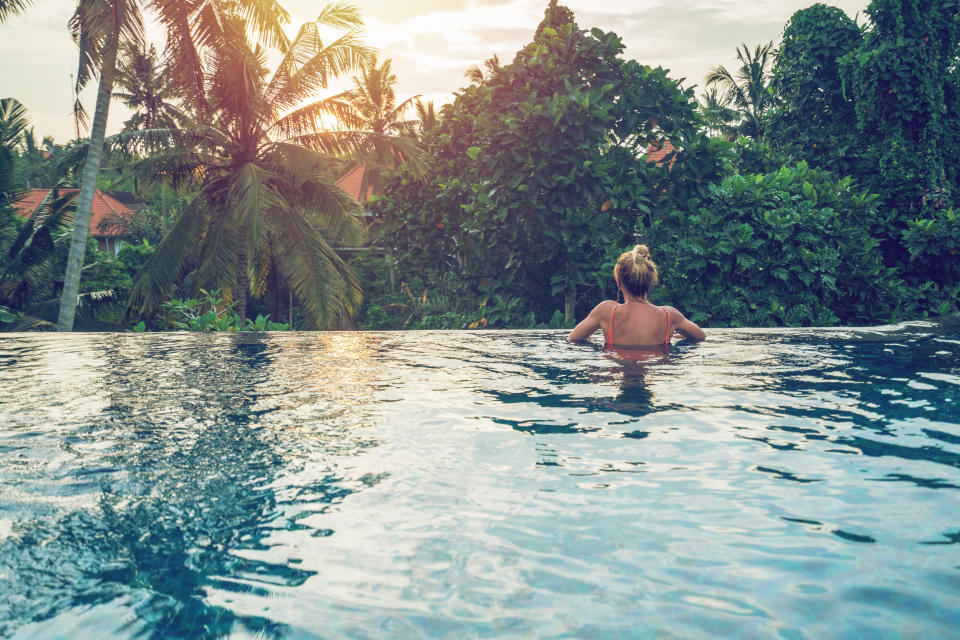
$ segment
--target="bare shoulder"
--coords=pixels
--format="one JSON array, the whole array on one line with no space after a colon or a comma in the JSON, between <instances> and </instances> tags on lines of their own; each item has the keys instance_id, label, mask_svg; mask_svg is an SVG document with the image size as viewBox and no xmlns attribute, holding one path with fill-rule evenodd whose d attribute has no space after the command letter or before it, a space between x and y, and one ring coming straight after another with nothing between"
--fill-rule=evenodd
<instances>
[{"instance_id":1,"label":"bare shoulder","mask_svg":"<svg viewBox=\"0 0 960 640\"><path fill-rule=\"evenodd\" d=\"M585 340L602 326L606 318L609 318L612 311L617 303L611 300L606 300L595 306L593 310L572 330L568 336L568 341L576 341Z\"/></svg>"},{"instance_id":2,"label":"bare shoulder","mask_svg":"<svg viewBox=\"0 0 960 640\"><path fill-rule=\"evenodd\" d=\"M674 307L667 305L660 307L667 311L671 317L671 321L675 323L686 320L686 316Z\"/></svg>"},{"instance_id":3,"label":"bare shoulder","mask_svg":"<svg viewBox=\"0 0 960 640\"><path fill-rule=\"evenodd\" d=\"M695 323L687 319L680 311L673 307L669 306L661 307L666 309L670 316L671 322L675 330L687 338L695 340L704 340L706 336L702 329Z\"/></svg>"},{"instance_id":4,"label":"bare shoulder","mask_svg":"<svg viewBox=\"0 0 960 640\"><path fill-rule=\"evenodd\" d=\"M591 311L591 315L595 314L600 315L604 314L609 315L611 312L618 304L615 300L604 300L595 306L593 310Z\"/></svg>"}]
</instances>

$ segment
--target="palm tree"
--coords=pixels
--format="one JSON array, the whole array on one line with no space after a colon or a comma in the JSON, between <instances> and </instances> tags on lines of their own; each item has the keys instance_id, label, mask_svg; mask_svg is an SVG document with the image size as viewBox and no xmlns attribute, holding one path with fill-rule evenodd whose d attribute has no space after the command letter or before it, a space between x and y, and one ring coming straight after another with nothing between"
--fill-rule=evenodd
<instances>
[{"instance_id":1,"label":"palm tree","mask_svg":"<svg viewBox=\"0 0 960 640\"><path fill-rule=\"evenodd\" d=\"M741 65L733 74L722 65L714 68L706 75L705 82L708 89L716 87L722 92L719 97L720 104L732 106L739 114L737 129L740 134L759 139L763 139L765 127L764 115L774 104L774 94L770 90L771 70L774 56L773 43L769 42L765 45L757 45L752 54L746 44L737 48L737 57Z\"/></svg>"},{"instance_id":2,"label":"palm tree","mask_svg":"<svg viewBox=\"0 0 960 640\"><path fill-rule=\"evenodd\" d=\"M213 50L206 80L209 124L199 124L182 131L122 133L119 139L148 139L161 134L177 144L166 153L155 154L141 162L139 170L148 175L160 175L178 182L193 181L199 191L145 265L133 287L129 309L148 314L172 294L177 283L188 279L191 289L220 289L222 297L235 303L238 314L245 318L248 294L263 295L274 278L287 283L316 327L336 326L357 309L361 298L360 282L330 246L335 242L361 243L365 234L358 203L337 186L328 175L334 160L325 151L354 152L374 146L391 146L390 137L379 133L322 130L321 118L332 106L324 102L303 104L332 78L352 68L359 68L371 52L358 41L359 15L355 8L338 5L326 8L317 21L303 26L269 79L263 51L239 36ZM318 26L348 27L348 32L327 45L322 42ZM410 153L410 147L400 144L397 152Z\"/></svg>"},{"instance_id":3,"label":"palm tree","mask_svg":"<svg viewBox=\"0 0 960 640\"><path fill-rule=\"evenodd\" d=\"M10 16L20 15L25 12L26 8L31 4L31 0L0 0L0 22L5 22Z\"/></svg>"},{"instance_id":4,"label":"palm tree","mask_svg":"<svg viewBox=\"0 0 960 640\"><path fill-rule=\"evenodd\" d=\"M155 13L166 31L168 51L176 53L170 73L185 85L194 96L202 95L203 62L202 51L227 37L226 26L238 24L228 18L235 15L241 16L250 29L268 43L285 45L288 41L282 29L289 16L274 0L80 0L70 23L71 31L80 51L80 62L76 82L77 94L99 72L99 82L96 104L84 166L81 176L74 227L66 267L58 321L58 331L72 331L93 197L102 159L106 125L120 51L123 46L143 47L143 25L142 6L145 2ZM85 115L79 101L75 105L76 116L83 119Z\"/></svg>"},{"instance_id":5,"label":"palm tree","mask_svg":"<svg viewBox=\"0 0 960 640\"><path fill-rule=\"evenodd\" d=\"M482 69L479 65L469 68L465 73L465 77L473 83L479 85L484 83L495 75L501 68L500 61L498 55L494 54L493 56L485 60Z\"/></svg>"},{"instance_id":6,"label":"palm tree","mask_svg":"<svg viewBox=\"0 0 960 640\"><path fill-rule=\"evenodd\" d=\"M405 163L416 171L420 168L420 154L416 137L410 133L416 122L404 118L420 96L414 96L398 104L394 87L398 80L392 71L390 58L379 64L375 56L371 56L361 67L359 76L353 78L354 88L321 102L329 113L337 117L339 124L350 134L368 132L376 135L365 137L365 143L353 155L354 160L365 165L361 194L369 187L375 193L380 193L383 172Z\"/></svg>"},{"instance_id":7,"label":"palm tree","mask_svg":"<svg viewBox=\"0 0 960 640\"><path fill-rule=\"evenodd\" d=\"M55 190L27 222L20 220L7 201L0 199L0 305L21 312L19 320L4 330L24 330L41 327L48 328L52 324L35 316L39 310L56 302L53 293L55 270L58 265L58 251L63 249L60 237L68 227L73 208L73 196L60 197Z\"/></svg>"},{"instance_id":8,"label":"palm tree","mask_svg":"<svg viewBox=\"0 0 960 640\"><path fill-rule=\"evenodd\" d=\"M433 101L424 102L418 97L415 103L415 109L417 117L410 129L410 134L422 142L426 133L436 127L439 123L439 118L434 105Z\"/></svg>"},{"instance_id":9,"label":"palm tree","mask_svg":"<svg viewBox=\"0 0 960 640\"><path fill-rule=\"evenodd\" d=\"M739 113L731 107L731 102L720 94L717 86L713 86L698 97L698 110L708 131L712 134L731 141L737 137L738 132L735 124L739 119Z\"/></svg>"},{"instance_id":10,"label":"palm tree","mask_svg":"<svg viewBox=\"0 0 960 640\"><path fill-rule=\"evenodd\" d=\"M11 98L0 99L0 197L12 187L14 171L14 148L19 144L28 125L26 108L18 100Z\"/></svg>"},{"instance_id":11,"label":"palm tree","mask_svg":"<svg viewBox=\"0 0 960 640\"><path fill-rule=\"evenodd\" d=\"M167 66L159 61L156 49L153 45L148 48L135 48L129 44L125 44L121 61L117 70L115 83L122 90L114 93L114 97L120 99L136 113L124 124L124 131L132 131L140 129L174 128L185 123L187 118L182 109L173 102L181 97L182 92L168 72Z\"/></svg>"}]
</instances>

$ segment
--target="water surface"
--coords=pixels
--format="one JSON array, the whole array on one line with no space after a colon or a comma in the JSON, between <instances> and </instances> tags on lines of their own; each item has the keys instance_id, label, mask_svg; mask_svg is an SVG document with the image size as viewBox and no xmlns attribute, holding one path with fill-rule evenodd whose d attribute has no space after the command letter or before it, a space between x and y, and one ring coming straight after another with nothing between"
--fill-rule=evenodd
<instances>
[{"instance_id":1,"label":"water surface","mask_svg":"<svg viewBox=\"0 0 960 640\"><path fill-rule=\"evenodd\" d=\"M874 330L712 331L704 344L675 346L668 358L620 362L592 345L567 345L561 332L486 332L2 335L0 349L0 636L18 638L244 638L531 637L952 638L960 627L960 325L955 319Z\"/></svg>"}]
</instances>

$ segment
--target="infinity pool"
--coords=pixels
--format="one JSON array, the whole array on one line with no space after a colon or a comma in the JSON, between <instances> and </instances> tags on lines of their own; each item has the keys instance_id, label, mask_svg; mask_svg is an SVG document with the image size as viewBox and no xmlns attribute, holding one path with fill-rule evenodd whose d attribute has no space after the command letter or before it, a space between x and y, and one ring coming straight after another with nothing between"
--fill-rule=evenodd
<instances>
[{"instance_id":1,"label":"infinity pool","mask_svg":"<svg viewBox=\"0 0 960 640\"><path fill-rule=\"evenodd\" d=\"M956 638L960 624L960 321L954 319L889 328L791 331L713 330L704 344L675 346L668 359L620 363L594 345L567 345L561 332L453 332L230 334L0 334L0 638L697 638Z\"/></svg>"}]
</instances>

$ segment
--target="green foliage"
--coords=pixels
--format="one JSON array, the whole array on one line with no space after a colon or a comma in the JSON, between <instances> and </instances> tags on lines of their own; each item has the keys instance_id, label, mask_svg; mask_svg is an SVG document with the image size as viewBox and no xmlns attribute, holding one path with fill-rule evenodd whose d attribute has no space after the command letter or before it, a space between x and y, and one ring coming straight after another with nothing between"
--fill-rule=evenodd
<instances>
[{"instance_id":1,"label":"green foliage","mask_svg":"<svg viewBox=\"0 0 960 640\"><path fill-rule=\"evenodd\" d=\"M244 320L233 310L234 304L226 302L219 290L210 292L201 289L202 298L174 299L165 302L162 306L166 313L168 325L175 329L201 332L224 331L285 331L289 329L289 324L270 322L268 316L258 315L255 320ZM134 331L145 330L145 325L142 321L134 327Z\"/></svg>"},{"instance_id":2,"label":"green foliage","mask_svg":"<svg viewBox=\"0 0 960 640\"><path fill-rule=\"evenodd\" d=\"M889 206L904 214L911 215L929 206L942 209L949 204L956 179L960 152L955 124L960 104L949 98L955 94L955 69L960 32L956 2L928 2L924 0L873 0L867 9L873 28L867 32L861 46L844 56L840 63L846 93L855 103L857 131L866 145L864 160L874 171L863 176L865 185L883 196Z\"/></svg>"},{"instance_id":3,"label":"green foliage","mask_svg":"<svg viewBox=\"0 0 960 640\"><path fill-rule=\"evenodd\" d=\"M119 250L117 254L117 261L121 263L127 272L131 277L135 276L155 252L156 248L145 239L143 239L140 244L124 244Z\"/></svg>"},{"instance_id":4,"label":"green foliage","mask_svg":"<svg viewBox=\"0 0 960 640\"><path fill-rule=\"evenodd\" d=\"M764 175L732 176L710 188L710 196L699 209L685 216L681 211L658 219L647 230L665 286L655 291L654 298L685 310L693 321L711 326L799 326L867 323L892 319L904 292L897 270L885 266L877 249L879 241L867 232L878 216L875 197L859 191L848 177L837 182L829 173L811 169L803 163Z\"/></svg>"},{"instance_id":5,"label":"green foliage","mask_svg":"<svg viewBox=\"0 0 960 640\"><path fill-rule=\"evenodd\" d=\"M926 217L910 220L903 234L903 244L909 254L908 265L908 278L920 286L932 284L943 294L937 305L949 299L956 300L960 287L960 216L954 208L928 211Z\"/></svg>"},{"instance_id":6,"label":"green foliage","mask_svg":"<svg viewBox=\"0 0 960 640\"><path fill-rule=\"evenodd\" d=\"M741 137L736 142L734 146L734 164L738 173L745 175L763 173L770 173L778 171L783 165L796 164L790 154L785 151L782 146L754 140L749 138Z\"/></svg>"},{"instance_id":7,"label":"green foliage","mask_svg":"<svg viewBox=\"0 0 960 640\"><path fill-rule=\"evenodd\" d=\"M45 204L28 220L21 219L14 211L12 206L0 201L0 303L18 310L34 314L36 305L52 297L55 277L62 269L61 264L64 257L63 244L60 240L68 226L73 204L71 198L55 198Z\"/></svg>"},{"instance_id":8,"label":"green foliage","mask_svg":"<svg viewBox=\"0 0 960 640\"><path fill-rule=\"evenodd\" d=\"M119 291L129 291L132 282L130 270L125 262L113 259L111 255L100 251L95 251L93 257L84 268L81 283L81 291L104 291L108 290Z\"/></svg>"},{"instance_id":9,"label":"green foliage","mask_svg":"<svg viewBox=\"0 0 960 640\"><path fill-rule=\"evenodd\" d=\"M639 218L649 218L662 202L675 204L706 194L707 184L724 171L728 144L701 137L691 89L685 92L663 71L620 58L624 46L616 34L578 29L569 10L552 2L534 40L518 53L512 65L491 68L489 75L460 93L454 103L443 108L441 125L425 137L430 167L427 180L418 180L401 169L387 181L386 197L374 201L378 235L389 247L401 273L413 271L471 309L484 308L483 317L492 326L540 324L564 306L564 300L599 294L610 278L597 270L608 247L628 241ZM666 140L683 152L672 156L673 170L642 160L645 147Z\"/></svg>"},{"instance_id":10,"label":"green foliage","mask_svg":"<svg viewBox=\"0 0 960 640\"><path fill-rule=\"evenodd\" d=\"M789 150L794 158L806 160L814 166L831 170L842 175L856 172L859 139L853 124L856 118L852 99L845 94L838 59L849 54L863 44L861 29L840 8L816 4L794 14L785 27L782 42L773 71L773 88L780 104L770 118L769 138L775 145Z\"/></svg>"},{"instance_id":11,"label":"green foliage","mask_svg":"<svg viewBox=\"0 0 960 640\"><path fill-rule=\"evenodd\" d=\"M284 331L289 330L289 324L285 323L278 323L270 321L268 316L258 314L255 320L247 319L246 322L246 331L256 331L260 332L267 331Z\"/></svg>"},{"instance_id":12,"label":"green foliage","mask_svg":"<svg viewBox=\"0 0 960 640\"><path fill-rule=\"evenodd\" d=\"M356 9L349 5L332 5L317 22L304 25L294 40L280 50L282 56L272 75L268 73L263 52L246 41L242 29L211 52L205 100L211 122L181 130L140 131L115 137L112 142L136 141L149 148L158 138L166 142L165 151L147 156L137 167L143 177L162 175L175 183L196 188L196 192L139 273L131 292L130 311L142 315L153 314L159 301L173 297L181 285L192 295L201 288L220 287L226 300L236 302L239 316L246 317L248 296L263 297L269 287L276 296L280 287L293 292L311 325L324 329L348 324L362 297L358 281L331 245L340 242L352 247L363 243L365 236L358 203L335 184L328 172L333 160L321 151L353 152L363 142L384 142L382 134L355 135L319 130L319 106L304 103L329 81L331 69L342 71L359 66L371 53L349 34L334 48L318 47L317 29L324 26L347 30L360 25Z\"/></svg>"},{"instance_id":13,"label":"green foliage","mask_svg":"<svg viewBox=\"0 0 960 640\"><path fill-rule=\"evenodd\" d=\"M707 95L708 116L712 113L713 126L721 124L720 130L760 140L764 139L766 132L767 114L776 104L776 95L770 88L770 68L776 55L772 42L762 45L757 45L752 52L745 43L737 48L736 53L740 66L733 73L721 65L710 70L705 79L707 91L717 90L712 99ZM734 116L734 122L728 126L726 121L729 116Z\"/></svg>"}]
</instances>

